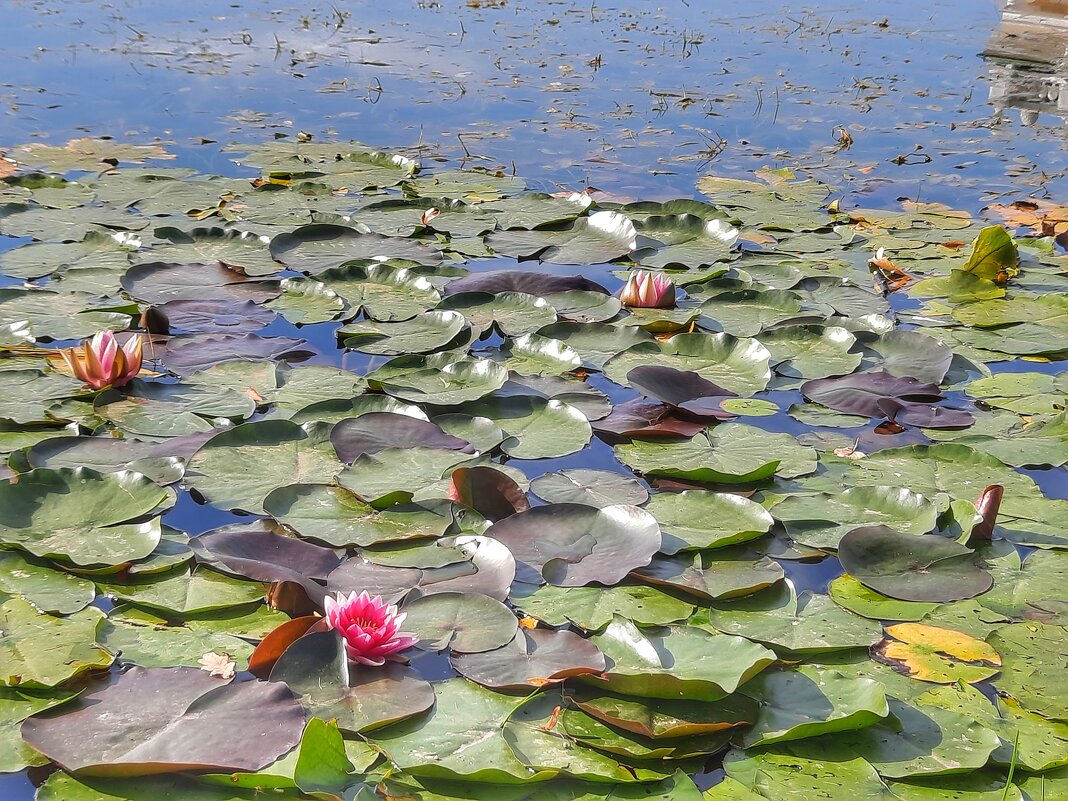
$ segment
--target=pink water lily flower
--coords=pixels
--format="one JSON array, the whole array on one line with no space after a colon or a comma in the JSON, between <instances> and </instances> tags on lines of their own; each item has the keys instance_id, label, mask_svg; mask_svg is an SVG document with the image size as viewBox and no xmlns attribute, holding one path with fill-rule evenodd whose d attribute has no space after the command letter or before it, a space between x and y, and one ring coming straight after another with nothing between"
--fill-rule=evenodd
<instances>
[{"instance_id":1,"label":"pink water lily flower","mask_svg":"<svg viewBox=\"0 0 1068 801\"><path fill-rule=\"evenodd\" d=\"M138 374L141 368L143 359L141 337L136 335L131 336L121 348L112 331L102 331L76 348L62 349L60 354L73 374L93 389L103 389L109 387L122 387Z\"/></svg>"},{"instance_id":2,"label":"pink water lily flower","mask_svg":"<svg viewBox=\"0 0 1068 801\"><path fill-rule=\"evenodd\" d=\"M631 273L626 284L620 294L620 300L625 306L637 308L669 308L675 306L675 287L672 281L661 274L638 270Z\"/></svg>"},{"instance_id":3,"label":"pink water lily flower","mask_svg":"<svg viewBox=\"0 0 1068 801\"><path fill-rule=\"evenodd\" d=\"M372 598L365 590L359 595L354 591L347 596L338 592L336 599L328 595L325 600L326 621L331 628L337 630L344 639L346 651L350 660L369 666L382 666L387 659L396 660L395 654L415 644L419 640L416 636L398 631L408 614L399 612L395 605L387 605L380 595Z\"/></svg>"}]
</instances>

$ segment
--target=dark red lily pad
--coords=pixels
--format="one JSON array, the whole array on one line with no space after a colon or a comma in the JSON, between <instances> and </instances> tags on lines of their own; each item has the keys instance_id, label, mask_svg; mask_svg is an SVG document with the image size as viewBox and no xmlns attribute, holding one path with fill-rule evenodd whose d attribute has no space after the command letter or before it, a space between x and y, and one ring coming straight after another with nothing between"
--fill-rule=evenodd
<instances>
[{"instance_id":1,"label":"dark red lily pad","mask_svg":"<svg viewBox=\"0 0 1068 801\"><path fill-rule=\"evenodd\" d=\"M521 487L508 475L491 467L478 466L472 468L458 467L452 473L448 496L452 500L478 512L487 519L494 522L530 508L530 503Z\"/></svg>"},{"instance_id":2,"label":"dark red lily pad","mask_svg":"<svg viewBox=\"0 0 1068 801\"><path fill-rule=\"evenodd\" d=\"M154 314L162 313L167 317L169 333L178 330L201 333L243 333L257 330L269 324L276 319L276 312L250 300L210 299L198 299L172 300L154 308Z\"/></svg>"},{"instance_id":3,"label":"dark red lily pad","mask_svg":"<svg viewBox=\"0 0 1068 801\"><path fill-rule=\"evenodd\" d=\"M880 404L888 398L921 403L934 403L942 400L943 396L937 385L920 381L914 378L896 376L884 371L874 371L808 381L801 386L802 394L810 400L837 411L876 418L883 417L886 413Z\"/></svg>"},{"instance_id":4,"label":"dark red lily pad","mask_svg":"<svg viewBox=\"0 0 1068 801\"><path fill-rule=\"evenodd\" d=\"M610 442L623 441L634 437L651 438L689 438L706 428L707 423L680 417L670 405L662 403L652 403L636 399L616 406L607 417L591 422L592 429L603 439Z\"/></svg>"}]
</instances>

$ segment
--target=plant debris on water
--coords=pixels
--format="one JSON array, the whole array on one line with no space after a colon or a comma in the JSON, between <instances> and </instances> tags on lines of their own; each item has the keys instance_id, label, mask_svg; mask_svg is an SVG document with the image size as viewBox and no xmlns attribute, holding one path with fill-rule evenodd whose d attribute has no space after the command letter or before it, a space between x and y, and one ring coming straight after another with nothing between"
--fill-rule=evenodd
<instances>
[{"instance_id":1,"label":"plant debris on water","mask_svg":"<svg viewBox=\"0 0 1068 801\"><path fill-rule=\"evenodd\" d=\"M1048 801L1068 797L1068 501L1062 497L1068 452L1068 266L1062 205L1015 195L976 211L914 197L881 203L804 165L725 173L705 168L688 195L644 201L575 185L552 193L513 170L307 135L229 144L223 152L252 176L203 169L161 146L93 136L9 146L0 166L0 411L0 773L27 776L39 801L237 801L256 798L443 801L808 801L817 797L917 801ZM834 134L842 151L856 144L844 126Z\"/></svg>"}]
</instances>

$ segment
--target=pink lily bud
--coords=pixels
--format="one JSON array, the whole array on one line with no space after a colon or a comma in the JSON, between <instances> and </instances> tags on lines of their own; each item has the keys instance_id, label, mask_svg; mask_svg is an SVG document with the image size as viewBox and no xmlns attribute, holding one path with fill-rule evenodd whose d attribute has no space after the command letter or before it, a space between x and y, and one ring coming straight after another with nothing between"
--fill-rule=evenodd
<instances>
[{"instance_id":1,"label":"pink lily bud","mask_svg":"<svg viewBox=\"0 0 1068 801\"><path fill-rule=\"evenodd\" d=\"M344 640L347 654L350 660L368 666L382 666L387 659L397 661L395 654L415 644L418 640L416 636L398 631L408 615L398 612L396 605L387 605L380 595L372 598L366 591L358 594L354 591L347 596L339 592L336 598L327 595L324 606L328 625L339 632Z\"/></svg>"},{"instance_id":2,"label":"pink lily bud","mask_svg":"<svg viewBox=\"0 0 1068 801\"><path fill-rule=\"evenodd\" d=\"M143 359L141 338L135 334L120 348L114 335L110 330L97 333L91 340L84 341L81 346L61 350L60 354L73 374L93 389L99 390L109 387L122 387L138 374L141 368Z\"/></svg>"},{"instance_id":3,"label":"pink lily bud","mask_svg":"<svg viewBox=\"0 0 1068 801\"><path fill-rule=\"evenodd\" d=\"M675 287L672 281L662 274L638 270L631 273L626 284L620 294L620 300L626 306L636 308L670 308L675 306Z\"/></svg>"}]
</instances>

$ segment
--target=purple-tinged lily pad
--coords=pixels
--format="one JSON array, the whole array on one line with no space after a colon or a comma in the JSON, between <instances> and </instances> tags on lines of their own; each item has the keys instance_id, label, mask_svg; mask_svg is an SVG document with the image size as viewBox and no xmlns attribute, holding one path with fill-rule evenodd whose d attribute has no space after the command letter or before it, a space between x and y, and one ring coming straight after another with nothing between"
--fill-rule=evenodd
<instances>
[{"instance_id":1,"label":"purple-tinged lily pad","mask_svg":"<svg viewBox=\"0 0 1068 801\"><path fill-rule=\"evenodd\" d=\"M529 691L576 676L603 672L606 666L603 654L587 639L567 630L534 629L529 631L521 628L507 645L490 651L452 655L451 661L454 668L463 676L491 689Z\"/></svg>"},{"instance_id":2,"label":"purple-tinged lily pad","mask_svg":"<svg viewBox=\"0 0 1068 801\"><path fill-rule=\"evenodd\" d=\"M136 667L115 676L108 686L88 692L59 714L30 718L22 727L23 739L68 771L100 776L134 776L194 770L223 772L260 770L299 744L305 721L304 710L285 685L275 682L246 682L231 684L196 668L167 668L149 669Z\"/></svg>"},{"instance_id":3,"label":"purple-tinged lily pad","mask_svg":"<svg viewBox=\"0 0 1068 801\"><path fill-rule=\"evenodd\" d=\"M340 460L348 465L364 454L374 454L390 448L410 448L417 447L454 450L464 453L473 453L474 449L467 441L446 433L437 424L402 414L387 412L371 412L360 416L339 421L332 429L330 438Z\"/></svg>"},{"instance_id":4,"label":"purple-tinged lily pad","mask_svg":"<svg viewBox=\"0 0 1068 801\"><path fill-rule=\"evenodd\" d=\"M184 376L226 361L298 360L313 355L306 340L286 337L264 337L257 334L249 333L241 335L232 334L198 335L178 337L171 341L162 357L163 365L170 371Z\"/></svg>"}]
</instances>

